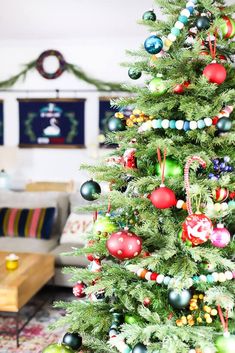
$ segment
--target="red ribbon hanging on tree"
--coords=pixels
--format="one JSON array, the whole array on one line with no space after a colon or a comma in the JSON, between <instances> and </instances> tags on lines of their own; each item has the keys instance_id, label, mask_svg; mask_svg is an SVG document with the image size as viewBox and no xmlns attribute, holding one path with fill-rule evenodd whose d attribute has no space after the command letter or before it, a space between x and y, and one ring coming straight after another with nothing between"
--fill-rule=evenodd
<instances>
[{"instance_id":1,"label":"red ribbon hanging on tree","mask_svg":"<svg viewBox=\"0 0 235 353\"><path fill-rule=\"evenodd\" d=\"M212 43L211 37L209 34L209 43L210 53L212 57L213 61L214 60L216 59L216 55L217 43L216 35L213 37L215 38L214 41L214 46Z\"/></svg>"},{"instance_id":2,"label":"red ribbon hanging on tree","mask_svg":"<svg viewBox=\"0 0 235 353\"><path fill-rule=\"evenodd\" d=\"M168 150L164 149L163 160L162 160L160 148L158 148L157 151L158 161L160 166L161 174L162 185L160 186L164 186L165 175L165 171L166 157L167 151Z\"/></svg>"},{"instance_id":3,"label":"red ribbon hanging on tree","mask_svg":"<svg viewBox=\"0 0 235 353\"><path fill-rule=\"evenodd\" d=\"M96 210L93 215L93 222L95 223L98 217L98 211Z\"/></svg>"},{"instance_id":4,"label":"red ribbon hanging on tree","mask_svg":"<svg viewBox=\"0 0 235 353\"><path fill-rule=\"evenodd\" d=\"M229 332L228 331L228 308L226 311L226 315L225 319L220 305L218 305L218 311L221 322L225 333Z\"/></svg>"}]
</instances>

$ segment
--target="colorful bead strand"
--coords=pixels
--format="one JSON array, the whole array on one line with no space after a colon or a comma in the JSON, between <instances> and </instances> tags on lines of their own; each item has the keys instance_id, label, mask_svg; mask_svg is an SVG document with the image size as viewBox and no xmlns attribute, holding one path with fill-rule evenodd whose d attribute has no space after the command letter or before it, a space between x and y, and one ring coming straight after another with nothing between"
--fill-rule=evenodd
<instances>
[{"instance_id":1,"label":"colorful bead strand","mask_svg":"<svg viewBox=\"0 0 235 353\"><path fill-rule=\"evenodd\" d=\"M136 275L142 279L144 279L150 281L155 281L157 285L158 284L162 284L163 285L168 286L173 284L179 280L177 277L171 277L167 275L160 274L143 268L138 268L131 265L126 268L131 272L135 273ZM213 283L217 282L222 283L229 280L234 280L235 278L235 269L233 272L231 271L222 272L218 273L219 272L214 272L210 274L204 275L196 275L191 278L188 279L188 286L191 287L196 283Z\"/></svg>"},{"instance_id":2,"label":"colorful bead strand","mask_svg":"<svg viewBox=\"0 0 235 353\"><path fill-rule=\"evenodd\" d=\"M191 0L186 3L186 8L181 11L176 23L174 25L167 37L163 39L163 51L167 52L168 50L169 52L170 48L180 35L181 31L189 21L189 17L193 14L197 3L197 0ZM161 57L161 53L157 54L156 53L156 57Z\"/></svg>"}]
</instances>

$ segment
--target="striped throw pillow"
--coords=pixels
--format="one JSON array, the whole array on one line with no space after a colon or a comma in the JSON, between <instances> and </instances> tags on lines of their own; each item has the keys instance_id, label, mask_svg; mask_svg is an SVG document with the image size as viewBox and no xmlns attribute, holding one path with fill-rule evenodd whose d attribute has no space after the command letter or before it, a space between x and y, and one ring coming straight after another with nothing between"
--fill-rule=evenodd
<instances>
[{"instance_id":1,"label":"striped throw pillow","mask_svg":"<svg viewBox=\"0 0 235 353\"><path fill-rule=\"evenodd\" d=\"M26 209L8 208L0 208L0 236L20 237L24 237L45 239L49 239L50 237L55 214L55 208L51 207L47 208Z\"/></svg>"}]
</instances>

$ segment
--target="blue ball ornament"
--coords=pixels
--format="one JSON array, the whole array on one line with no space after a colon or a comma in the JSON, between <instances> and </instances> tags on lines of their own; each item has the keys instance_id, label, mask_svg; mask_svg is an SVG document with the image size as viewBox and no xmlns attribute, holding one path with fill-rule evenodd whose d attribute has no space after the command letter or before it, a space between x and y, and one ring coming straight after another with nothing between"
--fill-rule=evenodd
<instances>
[{"instance_id":1,"label":"blue ball ornament","mask_svg":"<svg viewBox=\"0 0 235 353\"><path fill-rule=\"evenodd\" d=\"M162 39L155 35L152 35L146 39L144 43L144 47L146 51L150 54L157 54L161 51L163 47L163 43Z\"/></svg>"},{"instance_id":2,"label":"blue ball ornament","mask_svg":"<svg viewBox=\"0 0 235 353\"><path fill-rule=\"evenodd\" d=\"M216 159L212 160L212 161L214 165L218 165L219 163L219 159Z\"/></svg>"},{"instance_id":3,"label":"blue ball ornament","mask_svg":"<svg viewBox=\"0 0 235 353\"><path fill-rule=\"evenodd\" d=\"M173 308L178 309L182 309L188 306L192 296L189 290L185 289L183 291L179 292L174 290L170 290L168 294L168 299L169 303Z\"/></svg>"}]
</instances>

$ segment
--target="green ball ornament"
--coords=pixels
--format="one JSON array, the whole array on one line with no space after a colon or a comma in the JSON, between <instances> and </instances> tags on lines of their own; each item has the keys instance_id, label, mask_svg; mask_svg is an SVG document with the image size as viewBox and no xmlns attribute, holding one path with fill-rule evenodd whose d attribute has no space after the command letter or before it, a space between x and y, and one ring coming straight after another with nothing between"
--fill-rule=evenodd
<instances>
[{"instance_id":1,"label":"green ball ornament","mask_svg":"<svg viewBox=\"0 0 235 353\"><path fill-rule=\"evenodd\" d=\"M139 322L139 317L133 314L134 315L130 314L125 314L124 321L125 323L130 324L134 324Z\"/></svg>"},{"instance_id":2,"label":"green ball ornament","mask_svg":"<svg viewBox=\"0 0 235 353\"><path fill-rule=\"evenodd\" d=\"M217 349L217 353L234 353L235 351L235 335L231 335L228 333L221 336L216 339L215 345Z\"/></svg>"},{"instance_id":3,"label":"green ball ornament","mask_svg":"<svg viewBox=\"0 0 235 353\"><path fill-rule=\"evenodd\" d=\"M164 173L165 177L177 177L183 175L183 170L181 166L177 163L177 161L168 158L167 160L166 158L165 168ZM159 162L156 167L156 171L158 176L161 176L161 170Z\"/></svg>"},{"instance_id":4,"label":"green ball ornament","mask_svg":"<svg viewBox=\"0 0 235 353\"><path fill-rule=\"evenodd\" d=\"M133 68L130 68L128 71L128 75L131 79L136 80L140 78L142 74L141 71L138 70Z\"/></svg>"},{"instance_id":5,"label":"green ball ornament","mask_svg":"<svg viewBox=\"0 0 235 353\"><path fill-rule=\"evenodd\" d=\"M54 344L50 344L50 345L43 349L42 353L74 353L74 350L71 348L63 344L59 344L55 343Z\"/></svg>"},{"instance_id":6,"label":"green ball ornament","mask_svg":"<svg viewBox=\"0 0 235 353\"><path fill-rule=\"evenodd\" d=\"M81 189L80 187L80 192L83 198L88 201L93 201L97 199L97 194L98 196L101 192L101 189L99 184L96 182L92 180L91 180L82 184Z\"/></svg>"},{"instance_id":7,"label":"green ball ornament","mask_svg":"<svg viewBox=\"0 0 235 353\"><path fill-rule=\"evenodd\" d=\"M104 216L99 216L95 223L93 228L96 233L112 233L118 230L118 228L114 221L110 219L110 216L106 216L108 215Z\"/></svg>"},{"instance_id":8,"label":"green ball ornament","mask_svg":"<svg viewBox=\"0 0 235 353\"><path fill-rule=\"evenodd\" d=\"M115 117L111 117L108 121L108 127L109 131L113 132L124 131L126 128L124 121L120 119Z\"/></svg>"},{"instance_id":9,"label":"green ball ornament","mask_svg":"<svg viewBox=\"0 0 235 353\"><path fill-rule=\"evenodd\" d=\"M148 21L156 21L156 15L153 10L151 10L144 12L144 13L142 17L143 20Z\"/></svg>"},{"instance_id":10,"label":"green ball ornament","mask_svg":"<svg viewBox=\"0 0 235 353\"><path fill-rule=\"evenodd\" d=\"M191 301L192 296L189 290L185 289L183 291L179 292L175 290L170 290L168 294L168 300L171 306L176 309L181 309L185 308L189 305L190 299Z\"/></svg>"},{"instance_id":11,"label":"green ball ornament","mask_svg":"<svg viewBox=\"0 0 235 353\"><path fill-rule=\"evenodd\" d=\"M149 84L149 90L157 96L161 96L162 95L167 91L166 82L166 81L159 77L152 79Z\"/></svg>"}]
</instances>

